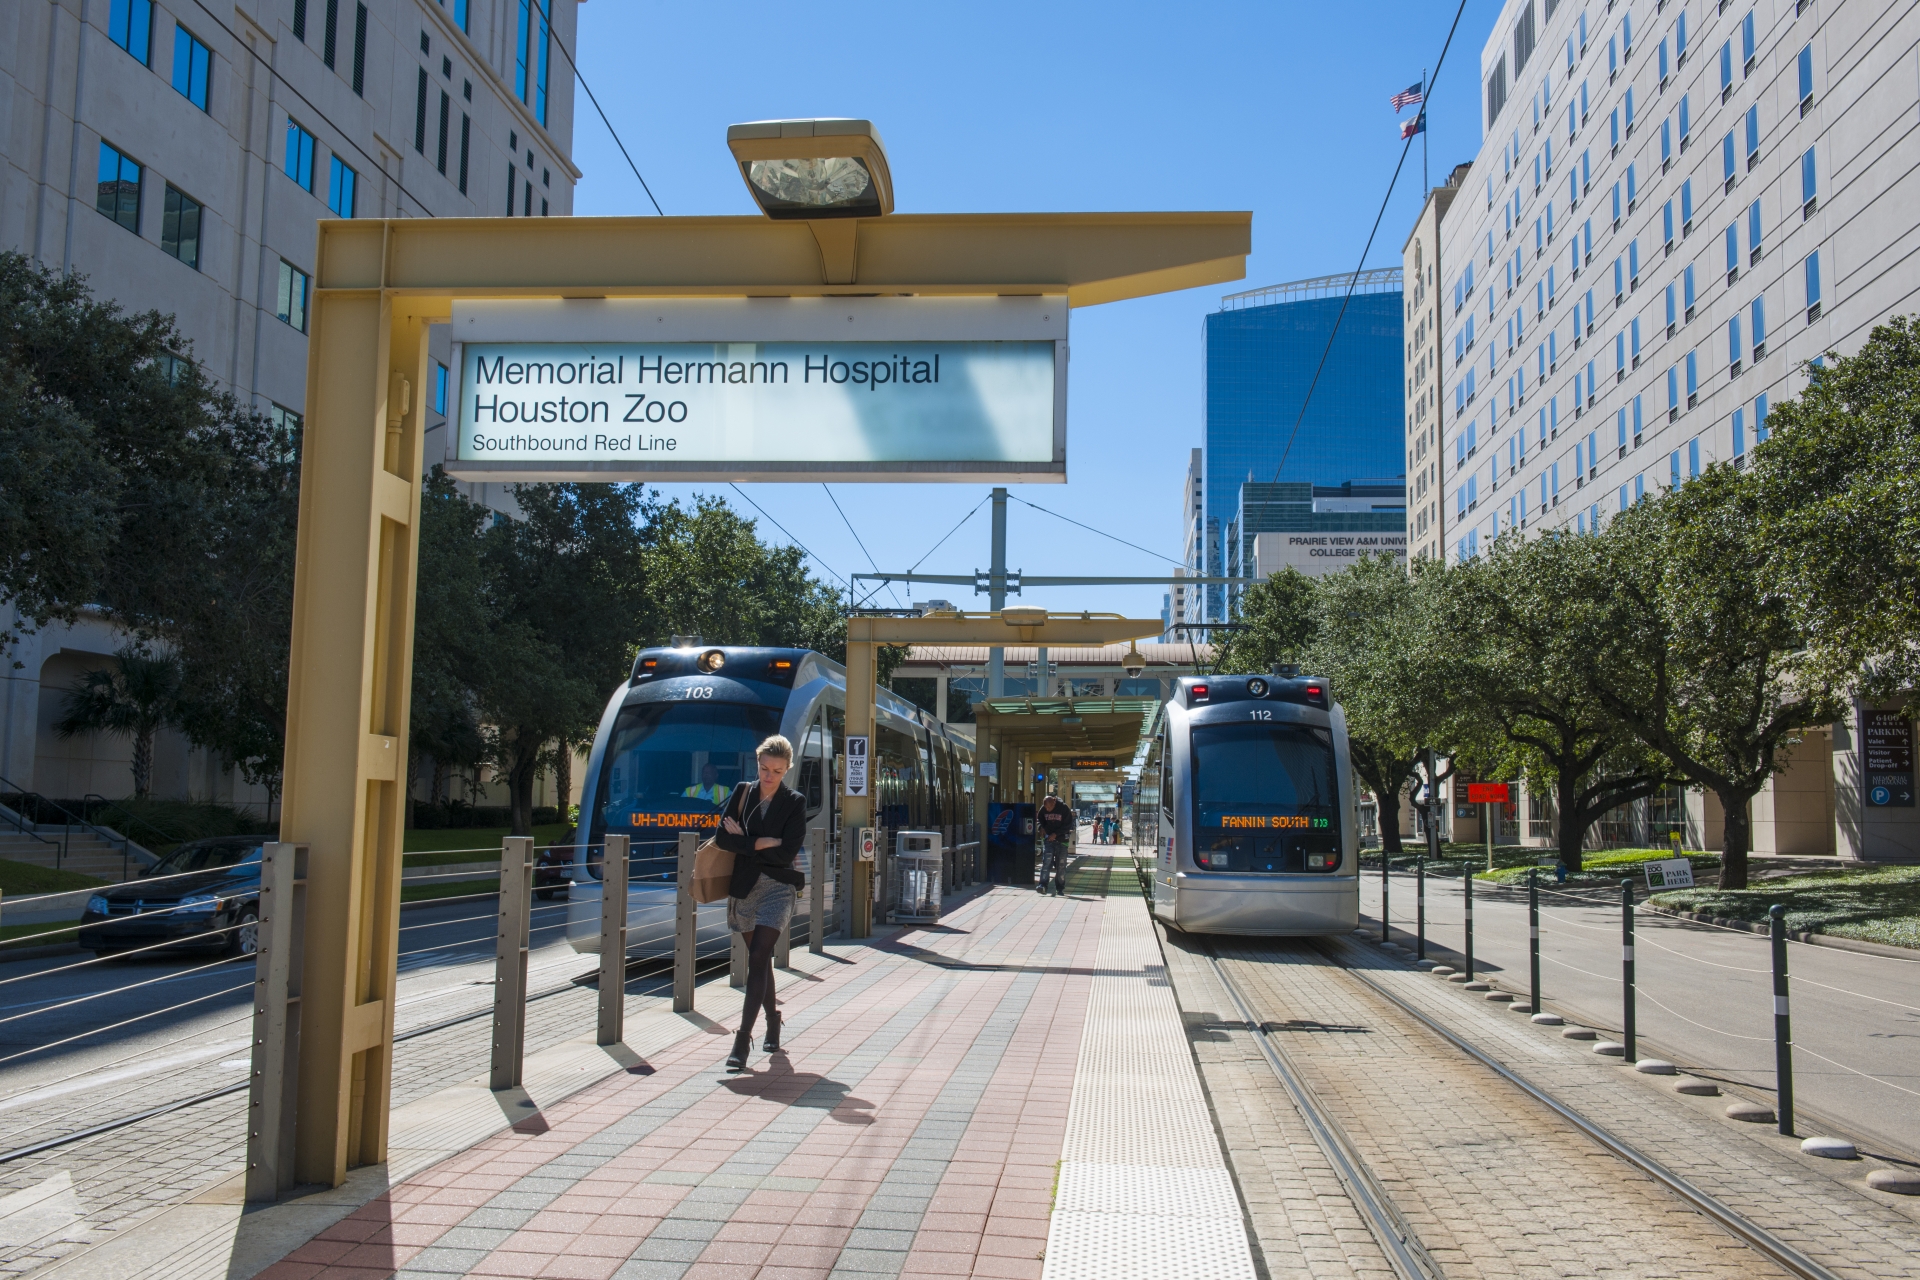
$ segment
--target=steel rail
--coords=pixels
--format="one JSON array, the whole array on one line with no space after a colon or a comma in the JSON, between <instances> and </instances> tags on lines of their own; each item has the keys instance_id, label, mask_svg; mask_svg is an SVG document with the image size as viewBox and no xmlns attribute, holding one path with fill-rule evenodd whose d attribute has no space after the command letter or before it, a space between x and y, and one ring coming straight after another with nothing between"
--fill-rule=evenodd
<instances>
[{"instance_id":1,"label":"steel rail","mask_svg":"<svg viewBox=\"0 0 1920 1280\"><path fill-rule=\"evenodd\" d=\"M1257 1017L1221 963L1210 940L1204 943L1215 976L1252 1033L1272 1071L1282 1084L1357 1209L1400 1280L1442 1280L1443 1273L1419 1241L1349 1139L1268 1033L1265 1022Z\"/></svg>"},{"instance_id":2,"label":"steel rail","mask_svg":"<svg viewBox=\"0 0 1920 1280\"><path fill-rule=\"evenodd\" d=\"M1839 1276L1585 1116L1544 1089L1520 1075L1344 960L1322 943L1323 954L1386 1001L1553 1112L1613 1154L1647 1174L1741 1241L1803 1280L1840 1280Z\"/></svg>"}]
</instances>

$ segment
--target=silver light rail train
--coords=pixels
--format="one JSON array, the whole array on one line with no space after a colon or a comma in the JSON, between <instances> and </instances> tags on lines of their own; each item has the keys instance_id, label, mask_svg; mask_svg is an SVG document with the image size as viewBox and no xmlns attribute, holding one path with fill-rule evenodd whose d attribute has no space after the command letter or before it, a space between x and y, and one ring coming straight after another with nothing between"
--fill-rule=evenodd
<instances>
[{"instance_id":1,"label":"silver light rail train","mask_svg":"<svg viewBox=\"0 0 1920 1280\"><path fill-rule=\"evenodd\" d=\"M601 856L608 833L629 836L629 955L638 959L672 954L678 836L684 830L711 835L734 784L756 777L755 747L769 735L781 733L794 744L796 757L787 782L807 799L808 840L799 864L811 879L813 849L835 849L839 830L837 778L845 750L845 669L810 649L724 646L643 649L628 680L609 697L587 761L569 879L568 937L578 951L598 950ZM964 726L947 725L885 689L878 689L869 771L876 825L884 829L940 830L949 849L966 829L972 813L973 741ZM697 949L704 958L727 950L724 901L698 908ZM835 920L843 868L830 856L825 896L829 929ZM811 891L803 889L794 922L795 936L804 936Z\"/></svg>"},{"instance_id":2,"label":"silver light rail train","mask_svg":"<svg viewBox=\"0 0 1920 1280\"><path fill-rule=\"evenodd\" d=\"M1358 924L1358 808L1352 784L1344 716L1323 679L1297 676L1283 668L1270 676L1181 677L1163 717L1156 749L1158 802L1145 816L1156 825L1152 910L1159 919L1185 932L1286 937L1350 933Z\"/></svg>"}]
</instances>

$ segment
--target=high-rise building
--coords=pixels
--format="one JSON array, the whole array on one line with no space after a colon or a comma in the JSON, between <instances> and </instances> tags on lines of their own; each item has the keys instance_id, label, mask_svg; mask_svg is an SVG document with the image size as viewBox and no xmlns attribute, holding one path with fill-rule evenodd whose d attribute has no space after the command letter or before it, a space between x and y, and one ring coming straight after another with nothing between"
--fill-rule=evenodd
<instances>
[{"instance_id":1,"label":"high-rise building","mask_svg":"<svg viewBox=\"0 0 1920 1280\"><path fill-rule=\"evenodd\" d=\"M1205 322L1206 386L1204 477L1200 531L1207 576L1226 576L1228 562L1244 563L1247 547L1228 548L1240 510L1242 484L1293 482L1326 487L1378 478L1403 479L1403 306L1400 268L1391 268L1301 281L1227 296ZM1226 619L1231 597L1221 586L1200 591L1204 621Z\"/></svg>"},{"instance_id":2,"label":"high-rise building","mask_svg":"<svg viewBox=\"0 0 1920 1280\"><path fill-rule=\"evenodd\" d=\"M1403 248L1404 302L1406 329L1406 451L1408 520L1407 527L1413 558L1436 558L1444 554L1444 505L1440 498L1447 477L1439 449L1441 416L1445 408L1441 392L1439 281L1444 277L1440 260L1441 223L1471 166L1463 163L1455 168L1445 184L1429 191L1421 213Z\"/></svg>"},{"instance_id":3,"label":"high-rise building","mask_svg":"<svg viewBox=\"0 0 1920 1280\"><path fill-rule=\"evenodd\" d=\"M84 274L94 294L130 310L172 313L203 370L242 401L286 422L303 414L316 221L321 218L570 215L578 172L571 161L577 0L247 0L221 6L202 0L53 0L14 9L0 53L0 85L12 112L0 146L0 244L56 271ZM51 730L59 690L112 653L122 639L96 621L24 636L5 675L0 775L54 797L126 792L126 743L110 738L60 740ZM159 742L154 776L158 794L236 799L233 775L168 731ZM437 366L426 394L442 425L449 397L445 328L435 338ZM476 499L511 508L498 486L474 485ZM444 453L437 423L426 441L429 460Z\"/></svg>"},{"instance_id":4,"label":"high-rise building","mask_svg":"<svg viewBox=\"0 0 1920 1280\"><path fill-rule=\"evenodd\" d=\"M1469 559L1506 531L1594 531L1636 500L1688 481L1712 462L1739 463L1767 434L1768 407L1805 388L1810 361L1858 349L1877 323L1915 309L1920 280L1907 264L1920 243L1920 204L1907 196L1919 95L1914 77L1888 79L1887 67L1910 62L1920 33L1920 9L1895 0L1744 0L1741 4L1632 0L1602 6L1561 0L1507 0L1481 54L1483 145L1438 231L1439 429L1445 555ZM1766 851L1871 856L1920 846L1913 820L1878 827L1865 819L1851 727L1813 736L1754 806L1755 847ZM1716 841L1718 817L1700 795L1660 799L1665 824ZM1625 839L1664 841L1667 831L1650 816ZM1528 815L1529 831L1551 825L1545 809Z\"/></svg>"},{"instance_id":5,"label":"high-rise building","mask_svg":"<svg viewBox=\"0 0 1920 1280\"><path fill-rule=\"evenodd\" d=\"M1175 571L1176 578L1200 576L1203 572L1205 544L1203 534L1204 506L1204 451L1194 447L1190 452L1189 463L1182 481L1182 568ZM1173 629L1176 624L1190 624L1200 621L1200 588L1176 581L1167 595L1164 610L1168 627L1168 640L1180 638Z\"/></svg>"}]
</instances>

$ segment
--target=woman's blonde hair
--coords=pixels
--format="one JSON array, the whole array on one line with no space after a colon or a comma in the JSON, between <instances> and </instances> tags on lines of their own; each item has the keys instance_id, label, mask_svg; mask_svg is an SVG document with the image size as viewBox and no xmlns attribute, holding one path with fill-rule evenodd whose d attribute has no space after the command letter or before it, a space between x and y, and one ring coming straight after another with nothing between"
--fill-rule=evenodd
<instances>
[{"instance_id":1,"label":"woman's blonde hair","mask_svg":"<svg viewBox=\"0 0 1920 1280\"><path fill-rule=\"evenodd\" d=\"M793 747L790 741L782 735L776 734L765 739L756 749L756 756L769 756L785 760L791 765L793 758Z\"/></svg>"}]
</instances>

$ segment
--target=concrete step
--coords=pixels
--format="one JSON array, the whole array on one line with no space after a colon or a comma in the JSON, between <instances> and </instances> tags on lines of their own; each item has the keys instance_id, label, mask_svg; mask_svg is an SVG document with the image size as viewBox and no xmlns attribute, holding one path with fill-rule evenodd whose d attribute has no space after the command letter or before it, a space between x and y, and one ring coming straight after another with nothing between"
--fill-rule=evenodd
<instances>
[{"instance_id":1,"label":"concrete step","mask_svg":"<svg viewBox=\"0 0 1920 1280\"><path fill-rule=\"evenodd\" d=\"M0 834L0 858L42 867L63 869L113 882L137 875L142 866L140 858L124 859L119 847L90 832L77 832L65 838L63 855L61 833L56 829L40 833L52 844L39 842L29 836L11 832Z\"/></svg>"}]
</instances>

